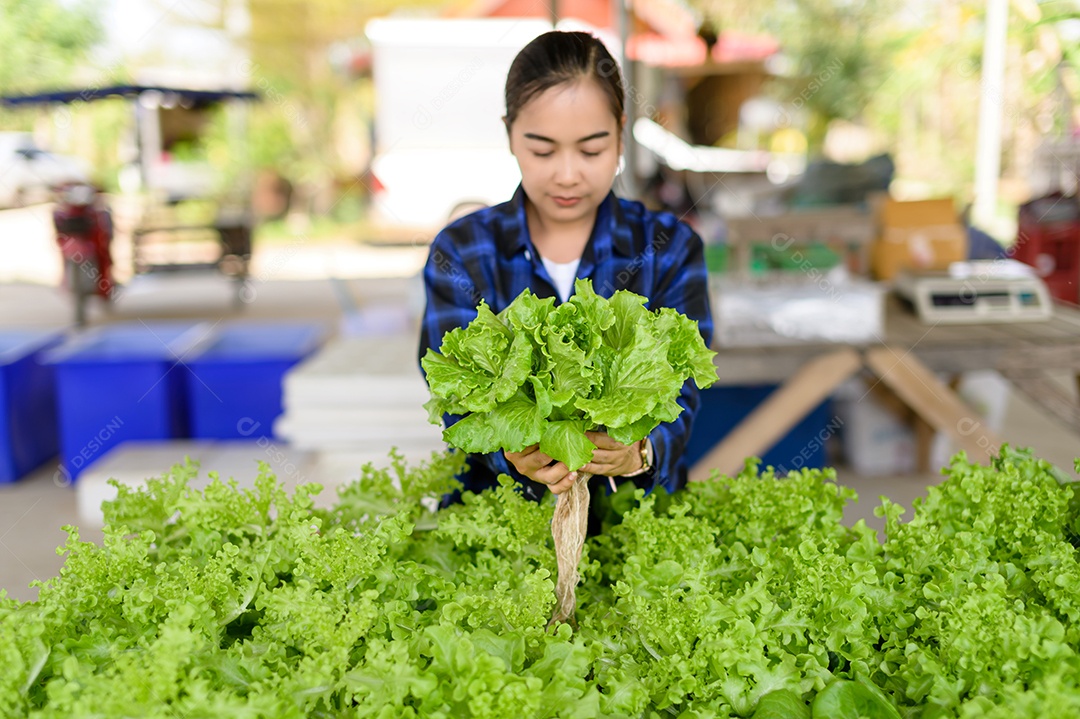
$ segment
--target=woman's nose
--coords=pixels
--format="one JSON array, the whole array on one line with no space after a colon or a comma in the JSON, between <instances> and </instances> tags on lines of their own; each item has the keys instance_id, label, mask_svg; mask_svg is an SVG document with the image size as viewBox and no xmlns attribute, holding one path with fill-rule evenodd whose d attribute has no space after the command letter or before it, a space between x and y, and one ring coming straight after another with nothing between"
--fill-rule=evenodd
<instances>
[{"instance_id":1,"label":"woman's nose","mask_svg":"<svg viewBox=\"0 0 1080 719\"><path fill-rule=\"evenodd\" d=\"M557 165L556 181L561 184L570 185L576 181L578 174L578 167L577 162L572 153L563 153Z\"/></svg>"}]
</instances>

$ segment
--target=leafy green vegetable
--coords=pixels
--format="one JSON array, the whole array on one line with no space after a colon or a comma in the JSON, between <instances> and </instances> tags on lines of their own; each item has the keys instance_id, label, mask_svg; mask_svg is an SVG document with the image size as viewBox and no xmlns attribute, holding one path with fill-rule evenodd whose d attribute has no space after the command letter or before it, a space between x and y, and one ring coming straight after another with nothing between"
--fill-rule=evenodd
<instances>
[{"instance_id":1,"label":"leafy green vegetable","mask_svg":"<svg viewBox=\"0 0 1080 719\"><path fill-rule=\"evenodd\" d=\"M815 697L812 707L814 719L901 719L901 715L887 698L873 684L842 679L833 682Z\"/></svg>"},{"instance_id":2,"label":"leafy green vegetable","mask_svg":"<svg viewBox=\"0 0 1080 719\"><path fill-rule=\"evenodd\" d=\"M250 491L216 480L199 492L189 485L199 468L182 464L138 491L119 486L100 546L86 542L70 527L61 574L39 585L39 600L22 603L0 596L0 717L299 717L525 718L796 717L839 717L946 719L1080 717L1080 565L1068 535L1076 520L1073 485L1060 483L1052 465L1008 447L986 467L958 456L903 523L903 509L886 501L884 542L864 524L843 525L843 509L855 494L837 484L832 470L795 472L781 478L749 461L744 471L670 495L626 489L612 495L603 535L587 540L575 631L565 625L548 634L556 563L551 533L552 505L523 499L507 476L495 490L464 496L464 504L433 512L429 502L451 487L464 457L454 452L410 468L395 454L389 469L364 468L329 510L314 507L312 484L287 495L266 467Z\"/></svg>"},{"instance_id":3,"label":"leafy green vegetable","mask_svg":"<svg viewBox=\"0 0 1080 719\"><path fill-rule=\"evenodd\" d=\"M682 410L676 399L688 378L703 389L715 382L714 352L706 347L695 322L667 307L650 313L644 297L621 290L608 299L596 295L589 280L578 279L571 300L555 308L553 298L540 300L527 289L497 316L482 302L476 318L466 327L452 330L443 338L441 354L429 349L422 361L433 398L425 405L432 423L441 423L444 414L465 416L445 430L444 437L450 445L471 452L518 451L538 442L541 450L575 470L590 461L595 448L584 432L602 427L616 440L628 445L645 437L660 423L674 420Z\"/></svg>"},{"instance_id":4,"label":"leafy green vegetable","mask_svg":"<svg viewBox=\"0 0 1080 719\"><path fill-rule=\"evenodd\" d=\"M790 689L779 689L768 693L761 698L756 709L752 715L752 719L811 719L811 712L805 701L797 693Z\"/></svg>"}]
</instances>

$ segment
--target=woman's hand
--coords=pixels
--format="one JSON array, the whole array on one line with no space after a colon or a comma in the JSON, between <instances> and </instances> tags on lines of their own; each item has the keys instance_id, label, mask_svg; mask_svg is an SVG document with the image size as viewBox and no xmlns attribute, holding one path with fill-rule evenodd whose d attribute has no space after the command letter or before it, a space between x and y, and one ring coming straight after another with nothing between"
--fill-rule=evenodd
<instances>
[{"instance_id":1,"label":"woman's hand","mask_svg":"<svg viewBox=\"0 0 1080 719\"><path fill-rule=\"evenodd\" d=\"M557 495L569 490L578 479L578 472L570 472L565 464L561 462L556 462L549 456L539 451L537 443L517 452L504 451L505 457L521 474L538 483L547 485L552 492Z\"/></svg>"},{"instance_id":2,"label":"woman's hand","mask_svg":"<svg viewBox=\"0 0 1080 719\"><path fill-rule=\"evenodd\" d=\"M641 469L643 465L639 442L629 445L622 444L609 437L605 432L587 431L586 436L598 448L594 450L592 461L582 467L581 471L612 477L616 477L631 473Z\"/></svg>"},{"instance_id":3,"label":"woman's hand","mask_svg":"<svg viewBox=\"0 0 1080 719\"><path fill-rule=\"evenodd\" d=\"M504 451L505 457L521 474L538 483L547 485L552 492L557 495L569 490L577 480L580 472L616 477L635 472L643 466L639 443L624 445L611 438L605 432L587 431L586 436L596 447L593 453L592 461L572 473L564 463L555 461L548 455L540 451L537 443L518 452Z\"/></svg>"}]
</instances>

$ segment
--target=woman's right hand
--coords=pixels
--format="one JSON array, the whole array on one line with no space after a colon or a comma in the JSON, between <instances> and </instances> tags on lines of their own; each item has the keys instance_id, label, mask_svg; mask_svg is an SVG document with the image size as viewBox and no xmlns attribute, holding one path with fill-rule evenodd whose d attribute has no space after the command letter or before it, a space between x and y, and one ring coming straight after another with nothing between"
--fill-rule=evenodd
<instances>
[{"instance_id":1,"label":"woman's right hand","mask_svg":"<svg viewBox=\"0 0 1080 719\"><path fill-rule=\"evenodd\" d=\"M561 462L556 462L549 456L539 451L538 443L525 448L520 452L514 452L504 451L505 458L514 466L517 471L535 482L546 485L556 496L570 489L578 479L578 473L569 471L567 466Z\"/></svg>"}]
</instances>

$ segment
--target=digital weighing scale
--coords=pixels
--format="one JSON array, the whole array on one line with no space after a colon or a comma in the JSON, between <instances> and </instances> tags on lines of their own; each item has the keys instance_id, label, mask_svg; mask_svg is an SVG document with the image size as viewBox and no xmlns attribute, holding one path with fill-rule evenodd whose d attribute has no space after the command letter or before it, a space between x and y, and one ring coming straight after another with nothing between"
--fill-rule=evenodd
<instances>
[{"instance_id":1,"label":"digital weighing scale","mask_svg":"<svg viewBox=\"0 0 1080 719\"><path fill-rule=\"evenodd\" d=\"M904 271L896 278L895 288L897 293L911 304L922 322L930 324L976 324L1006 322L1022 322L1048 320L1052 315L1053 307L1051 298L1045 285L1032 267L1010 259L954 262L947 271Z\"/></svg>"}]
</instances>

